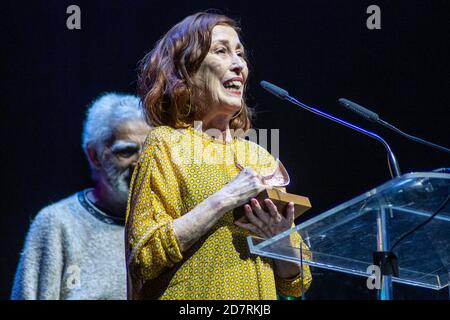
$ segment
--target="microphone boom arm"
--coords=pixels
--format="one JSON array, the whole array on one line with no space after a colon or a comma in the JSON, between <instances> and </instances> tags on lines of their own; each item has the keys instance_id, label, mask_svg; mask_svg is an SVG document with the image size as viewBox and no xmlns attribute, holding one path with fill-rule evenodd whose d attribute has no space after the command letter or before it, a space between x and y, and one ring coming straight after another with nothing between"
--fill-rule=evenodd
<instances>
[{"instance_id":1,"label":"microphone boom arm","mask_svg":"<svg viewBox=\"0 0 450 320\"><path fill-rule=\"evenodd\" d=\"M387 152L388 158L388 163L390 171L392 178L394 178L394 174L397 177L401 175L401 172L397 161L395 156L387 142L382 138L376 134L345 121L309 106L299 101L293 97L289 95L287 91L273 84L266 81L261 81L260 84L263 88L272 94L283 100L286 100L307 110L313 113L321 116L357 131L366 135L382 143L385 148ZM394 173L392 172L392 166L394 170ZM375 112L372 114L376 116Z\"/></svg>"},{"instance_id":2,"label":"microphone boom arm","mask_svg":"<svg viewBox=\"0 0 450 320\"><path fill-rule=\"evenodd\" d=\"M382 143L385 148L387 152L389 162L394 171L395 176L400 176L401 174L400 168L396 158L394 154L389 145L383 138L376 134L345 121L328 114L319 110L304 104L293 97L286 95L283 99L290 101L290 102L299 106L313 113L321 116L345 126L359 132L364 134ZM391 175L394 175L391 171Z\"/></svg>"},{"instance_id":3,"label":"microphone boom arm","mask_svg":"<svg viewBox=\"0 0 450 320\"><path fill-rule=\"evenodd\" d=\"M290 96L287 91L272 84L265 81L261 81L261 86L268 91L283 100L287 100L292 103L301 107L313 113L321 116L357 131L366 135L382 143L387 151L388 155L388 162L391 175L394 179L394 175L391 169L392 166L397 177L401 175L400 169L394 154L386 141L376 134L345 121L307 105ZM387 227L385 210L377 210L377 247L378 251L373 252L374 258L374 264L380 266L386 265L394 270L394 275L399 272L394 262L397 258L393 253L388 251L389 235L389 230ZM392 279L390 274L382 271L381 278L381 287L379 293L379 299L392 299ZM383 259L378 259L379 256Z\"/></svg>"},{"instance_id":4,"label":"microphone boom arm","mask_svg":"<svg viewBox=\"0 0 450 320\"><path fill-rule=\"evenodd\" d=\"M372 111L367 109L360 105L354 102L344 98L339 98L338 100L341 105L345 107L370 121L380 124L389 129L405 137L414 141L428 146L444 152L450 153L450 149L436 144L414 136L406 133L397 128L391 124L381 119L378 114Z\"/></svg>"},{"instance_id":5,"label":"microphone boom arm","mask_svg":"<svg viewBox=\"0 0 450 320\"><path fill-rule=\"evenodd\" d=\"M412 135L408 134L404 132L387 122L381 119L380 118L377 122L386 127L398 133L403 136L421 144L432 147L438 150L448 153L450 153L450 149L447 148L425 140Z\"/></svg>"}]
</instances>

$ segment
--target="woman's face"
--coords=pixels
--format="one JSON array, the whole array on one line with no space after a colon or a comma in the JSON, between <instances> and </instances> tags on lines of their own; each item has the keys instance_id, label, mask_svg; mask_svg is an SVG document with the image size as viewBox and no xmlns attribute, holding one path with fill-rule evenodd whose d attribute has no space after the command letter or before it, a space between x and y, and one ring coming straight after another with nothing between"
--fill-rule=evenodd
<instances>
[{"instance_id":1,"label":"woman's face","mask_svg":"<svg viewBox=\"0 0 450 320\"><path fill-rule=\"evenodd\" d=\"M244 87L248 74L248 69L247 64L244 58L244 49L240 41L237 33L232 27L219 25L213 28L211 46L209 51L202 63L199 69L193 77L194 83L199 89L195 96L195 103L199 105L208 115L215 114L223 114L231 116L241 109Z\"/></svg>"}]
</instances>

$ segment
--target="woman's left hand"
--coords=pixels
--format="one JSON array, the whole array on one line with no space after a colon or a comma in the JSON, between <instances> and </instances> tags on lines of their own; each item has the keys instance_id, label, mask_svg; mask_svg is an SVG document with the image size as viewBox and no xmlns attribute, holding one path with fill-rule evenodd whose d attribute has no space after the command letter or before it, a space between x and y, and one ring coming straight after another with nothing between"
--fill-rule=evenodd
<instances>
[{"instance_id":1,"label":"woman's left hand","mask_svg":"<svg viewBox=\"0 0 450 320\"><path fill-rule=\"evenodd\" d=\"M278 234L291 228L294 221L294 205L291 201L287 206L284 214L280 214L274 203L269 199L265 199L264 201L268 211L263 210L257 200L253 198L250 202L251 206L247 203L244 207L245 213L249 223L245 223L241 221L235 221L236 225L247 230L251 231L260 237L265 238L270 238Z\"/></svg>"}]
</instances>

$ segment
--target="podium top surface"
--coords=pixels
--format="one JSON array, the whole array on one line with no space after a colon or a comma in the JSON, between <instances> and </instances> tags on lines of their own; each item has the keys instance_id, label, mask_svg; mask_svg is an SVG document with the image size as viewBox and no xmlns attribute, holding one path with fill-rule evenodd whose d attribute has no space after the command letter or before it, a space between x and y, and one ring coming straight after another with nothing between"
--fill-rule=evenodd
<instances>
[{"instance_id":1,"label":"podium top surface","mask_svg":"<svg viewBox=\"0 0 450 320\"><path fill-rule=\"evenodd\" d=\"M312 254L310 259L302 261L312 266L368 277L368 269L373 263L372 252L380 250L377 246L377 231L380 225L380 216L388 231L389 238L383 239L389 248L401 236L429 218L444 202L450 193L450 174L430 172L405 174L381 185L296 226L296 227L267 240L248 237L251 253L288 261L299 261L298 254L293 254L292 247L288 247L285 240L293 233L299 233ZM450 264L450 205L448 205L428 223L403 240L393 251L398 256L399 276L393 277L393 281L427 288L440 289L448 285Z\"/></svg>"}]
</instances>

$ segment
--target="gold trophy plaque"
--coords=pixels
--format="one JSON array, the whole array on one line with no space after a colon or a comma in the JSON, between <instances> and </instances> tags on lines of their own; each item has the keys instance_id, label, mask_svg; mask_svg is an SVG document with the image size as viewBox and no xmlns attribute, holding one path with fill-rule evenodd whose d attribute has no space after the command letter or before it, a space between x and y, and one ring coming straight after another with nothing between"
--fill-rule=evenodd
<instances>
[{"instance_id":1,"label":"gold trophy plaque","mask_svg":"<svg viewBox=\"0 0 450 320\"><path fill-rule=\"evenodd\" d=\"M277 159L277 169L272 173L262 177L263 180L269 187L255 197L259 202L263 210L268 211L266 206L264 200L268 198L274 203L277 208L279 213L283 215L289 202L294 202L294 219L299 217L312 207L308 198L303 196L287 193L277 188L278 187L284 187L288 185L290 181L289 175L281 162ZM246 222L247 218L246 219L244 206L241 206L233 210L234 219L242 222Z\"/></svg>"}]
</instances>

